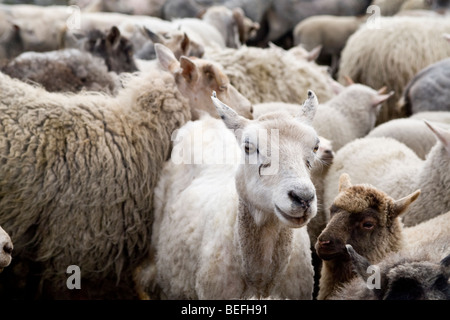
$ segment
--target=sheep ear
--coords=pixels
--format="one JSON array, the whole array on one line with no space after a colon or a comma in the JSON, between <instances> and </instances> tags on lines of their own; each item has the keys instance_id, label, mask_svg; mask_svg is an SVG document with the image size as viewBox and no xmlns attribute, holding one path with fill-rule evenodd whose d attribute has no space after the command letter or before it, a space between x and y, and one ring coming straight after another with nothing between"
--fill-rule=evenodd
<instances>
[{"instance_id":1,"label":"sheep ear","mask_svg":"<svg viewBox=\"0 0 450 320\"><path fill-rule=\"evenodd\" d=\"M322 45L318 45L310 51L309 52L306 58L308 62L309 61L315 61L319 56L321 52L323 46Z\"/></svg>"},{"instance_id":2,"label":"sheep ear","mask_svg":"<svg viewBox=\"0 0 450 320\"><path fill-rule=\"evenodd\" d=\"M117 45L120 39L120 35L121 35L119 30L116 26L112 26L107 36L107 39L112 45L114 47Z\"/></svg>"},{"instance_id":3,"label":"sheep ear","mask_svg":"<svg viewBox=\"0 0 450 320\"><path fill-rule=\"evenodd\" d=\"M443 129L434 125L430 125L432 124L425 120L424 121L426 124L435 135L438 139L444 146L446 149L448 154L450 155L450 131L446 130Z\"/></svg>"},{"instance_id":4,"label":"sheep ear","mask_svg":"<svg viewBox=\"0 0 450 320\"><path fill-rule=\"evenodd\" d=\"M391 91L387 94L383 94L386 90L388 88L384 87L379 90L378 89L378 94L373 98L372 102L372 106L376 107L377 106L384 102L392 96L396 92L392 91Z\"/></svg>"},{"instance_id":5,"label":"sheep ear","mask_svg":"<svg viewBox=\"0 0 450 320\"><path fill-rule=\"evenodd\" d=\"M145 36L146 36L154 43L162 43L163 45L164 41L163 38L159 35L153 32L144 26L143 25L142 30L143 32Z\"/></svg>"},{"instance_id":6,"label":"sheep ear","mask_svg":"<svg viewBox=\"0 0 450 320\"><path fill-rule=\"evenodd\" d=\"M341 192L351 187L352 186L351 182L350 177L347 173L342 173L339 179L339 185L338 189L340 193Z\"/></svg>"},{"instance_id":7,"label":"sheep ear","mask_svg":"<svg viewBox=\"0 0 450 320\"><path fill-rule=\"evenodd\" d=\"M230 130L233 130L237 139L240 140L241 138L242 131L249 121L249 120L239 115L231 108L218 99L214 90L211 98L221 119Z\"/></svg>"},{"instance_id":8,"label":"sheep ear","mask_svg":"<svg viewBox=\"0 0 450 320\"><path fill-rule=\"evenodd\" d=\"M296 120L297 119L310 125L311 125L319 104L318 100L315 93L311 90L308 90L308 96L301 108L300 113L296 116Z\"/></svg>"},{"instance_id":9,"label":"sheep ear","mask_svg":"<svg viewBox=\"0 0 450 320\"><path fill-rule=\"evenodd\" d=\"M196 64L189 58L185 56L181 56L180 59L180 66L182 69L182 74L186 81L190 83L195 83L198 79L199 75L198 74L198 70Z\"/></svg>"},{"instance_id":10,"label":"sheep ear","mask_svg":"<svg viewBox=\"0 0 450 320\"><path fill-rule=\"evenodd\" d=\"M154 46L157 60L159 61L163 68L167 70L172 73L174 73L179 69L180 65L180 64L174 55L174 54L170 49L163 45L159 43L155 43Z\"/></svg>"},{"instance_id":11,"label":"sheep ear","mask_svg":"<svg viewBox=\"0 0 450 320\"><path fill-rule=\"evenodd\" d=\"M348 75L344 75L343 77L347 86L353 85L354 83L354 82Z\"/></svg>"},{"instance_id":12,"label":"sheep ear","mask_svg":"<svg viewBox=\"0 0 450 320\"><path fill-rule=\"evenodd\" d=\"M180 46L182 50L182 52L187 54L190 46L190 39L185 32L184 34L183 32L183 37Z\"/></svg>"},{"instance_id":13,"label":"sheep ear","mask_svg":"<svg viewBox=\"0 0 450 320\"><path fill-rule=\"evenodd\" d=\"M407 196L402 198L395 201L393 209L391 213L391 218L395 218L404 212L408 208L410 204L416 200L419 196L421 191L420 192L420 189Z\"/></svg>"},{"instance_id":14,"label":"sheep ear","mask_svg":"<svg viewBox=\"0 0 450 320\"><path fill-rule=\"evenodd\" d=\"M350 244L346 244L346 248L352 262L354 271L366 281L368 280L369 274L367 271L368 268L371 264L367 259L356 252Z\"/></svg>"}]
</instances>

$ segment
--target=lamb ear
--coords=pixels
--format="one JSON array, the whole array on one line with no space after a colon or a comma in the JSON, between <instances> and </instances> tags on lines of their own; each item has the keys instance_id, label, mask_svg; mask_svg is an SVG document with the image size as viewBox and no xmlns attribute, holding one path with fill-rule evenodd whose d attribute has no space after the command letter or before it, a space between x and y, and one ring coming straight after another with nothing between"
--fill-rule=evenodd
<instances>
[{"instance_id":1,"label":"lamb ear","mask_svg":"<svg viewBox=\"0 0 450 320\"><path fill-rule=\"evenodd\" d=\"M213 102L220 117L228 128L234 131L237 139L240 140L241 136L242 130L247 124L249 120L243 117L238 114L231 108L217 98L215 90L213 92L211 98Z\"/></svg>"},{"instance_id":2,"label":"lamb ear","mask_svg":"<svg viewBox=\"0 0 450 320\"><path fill-rule=\"evenodd\" d=\"M419 196L421 191L420 189L407 196L402 198L395 201L393 209L391 213L391 218L394 218L406 211L410 204L416 200Z\"/></svg>"},{"instance_id":3,"label":"lamb ear","mask_svg":"<svg viewBox=\"0 0 450 320\"><path fill-rule=\"evenodd\" d=\"M180 66L182 69L182 74L184 78L185 78L187 82L194 83L197 81L199 76L196 64L189 58L185 56L181 56L180 59Z\"/></svg>"},{"instance_id":4,"label":"lamb ear","mask_svg":"<svg viewBox=\"0 0 450 320\"><path fill-rule=\"evenodd\" d=\"M315 93L311 90L308 90L308 96L304 103L303 104L299 113L296 117L296 119L297 119L310 125L311 125L319 104L318 100Z\"/></svg>"},{"instance_id":5,"label":"lamb ear","mask_svg":"<svg viewBox=\"0 0 450 320\"><path fill-rule=\"evenodd\" d=\"M387 94L381 94L385 92L386 88L387 87L384 87L379 90L378 89L378 94L374 97L372 102L372 106L377 106L384 102L392 96L396 92L392 91L391 91Z\"/></svg>"},{"instance_id":6,"label":"lamb ear","mask_svg":"<svg viewBox=\"0 0 450 320\"><path fill-rule=\"evenodd\" d=\"M351 182L350 177L347 173L342 173L339 179L339 187L338 187L339 192L341 192L351 187L352 186Z\"/></svg>"},{"instance_id":7,"label":"lamb ear","mask_svg":"<svg viewBox=\"0 0 450 320\"><path fill-rule=\"evenodd\" d=\"M120 35L121 35L120 31L116 26L112 26L107 36L107 40L111 43L113 47L117 45L120 39Z\"/></svg>"},{"instance_id":8,"label":"lamb ear","mask_svg":"<svg viewBox=\"0 0 450 320\"><path fill-rule=\"evenodd\" d=\"M163 68L167 70L172 73L174 73L179 69L180 65L174 54L170 49L163 45L159 43L155 43L154 46L157 60L159 61Z\"/></svg>"},{"instance_id":9,"label":"lamb ear","mask_svg":"<svg viewBox=\"0 0 450 320\"><path fill-rule=\"evenodd\" d=\"M432 124L425 120L424 121L425 123L435 135L438 139L444 146L449 154L450 156L450 132L449 130L445 130Z\"/></svg>"},{"instance_id":10,"label":"lamb ear","mask_svg":"<svg viewBox=\"0 0 450 320\"><path fill-rule=\"evenodd\" d=\"M163 44L164 43L164 39L159 35L153 32L146 27L144 25L141 29L145 36L146 36L154 43L159 43Z\"/></svg>"},{"instance_id":11,"label":"lamb ear","mask_svg":"<svg viewBox=\"0 0 450 320\"><path fill-rule=\"evenodd\" d=\"M318 45L310 51L309 52L306 58L308 62L309 61L315 61L319 56L321 52L323 46L322 45Z\"/></svg>"},{"instance_id":12,"label":"lamb ear","mask_svg":"<svg viewBox=\"0 0 450 320\"><path fill-rule=\"evenodd\" d=\"M352 261L354 271L366 281L367 281L370 275L367 271L369 266L371 265L369 261L364 257L357 253L350 244L345 244L346 248L349 255Z\"/></svg>"}]
</instances>

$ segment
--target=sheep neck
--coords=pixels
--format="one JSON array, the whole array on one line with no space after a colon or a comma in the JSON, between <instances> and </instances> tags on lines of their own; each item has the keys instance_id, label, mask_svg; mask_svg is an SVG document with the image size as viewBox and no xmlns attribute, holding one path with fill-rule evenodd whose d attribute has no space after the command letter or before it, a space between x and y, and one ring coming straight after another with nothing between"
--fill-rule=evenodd
<instances>
[{"instance_id":1,"label":"sheep neck","mask_svg":"<svg viewBox=\"0 0 450 320\"><path fill-rule=\"evenodd\" d=\"M349 258L341 258L343 259L324 260L322 264L322 268L320 282L320 289L318 295L318 300L324 300L328 298L332 293L341 286L349 281L356 275L352 269L352 264Z\"/></svg>"},{"instance_id":2,"label":"sheep neck","mask_svg":"<svg viewBox=\"0 0 450 320\"><path fill-rule=\"evenodd\" d=\"M263 225L258 225L255 221L252 214L259 214L251 211L256 209L249 205L240 197L237 220L235 227L235 244L241 264L241 272L243 279L246 284L248 289L257 295L268 296L272 287L275 283L274 279L286 268L292 245L293 232L290 228L282 226L273 212L273 219L269 219Z\"/></svg>"}]
</instances>

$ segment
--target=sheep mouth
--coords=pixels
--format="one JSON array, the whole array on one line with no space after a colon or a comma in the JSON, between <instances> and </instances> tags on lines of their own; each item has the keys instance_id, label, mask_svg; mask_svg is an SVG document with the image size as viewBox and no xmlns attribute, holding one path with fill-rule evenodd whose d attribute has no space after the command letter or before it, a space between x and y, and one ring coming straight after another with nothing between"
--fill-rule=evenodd
<instances>
[{"instance_id":1,"label":"sheep mouth","mask_svg":"<svg viewBox=\"0 0 450 320\"><path fill-rule=\"evenodd\" d=\"M282 210L275 204L275 209L276 213L277 213L285 219L290 223L295 225L296 227L300 227L306 224L308 221L306 211L305 214L303 216L299 217L295 217L291 215L288 214Z\"/></svg>"},{"instance_id":2,"label":"sheep mouth","mask_svg":"<svg viewBox=\"0 0 450 320\"><path fill-rule=\"evenodd\" d=\"M322 247L318 246L316 249L316 252L320 259L321 258L323 260L332 260L345 254L345 252L343 249L334 247Z\"/></svg>"}]
</instances>

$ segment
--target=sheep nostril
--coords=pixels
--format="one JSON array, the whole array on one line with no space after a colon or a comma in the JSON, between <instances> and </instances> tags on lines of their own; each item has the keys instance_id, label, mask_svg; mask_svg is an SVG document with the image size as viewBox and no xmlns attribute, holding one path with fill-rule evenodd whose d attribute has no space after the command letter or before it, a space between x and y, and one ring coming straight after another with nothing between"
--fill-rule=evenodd
<instances>
[{"instance_id":1,"label":"sheep nostril","mask_svg":"<svg viewBox=\"0 0 450 320\"><path fill-rule=\"evenodd\" d=\"M292 202L297 205L305 209L308 209L310 206L311 202L314 198L314 196L309 199L305 199L303 198L294 191L293 192L292 190L288 192L288 195Z\"/></svg>"},{"instance_id":2,"label":"sheep nostril","mask_svg":"<svg viewBox=\"0 0 450 320\"><path fill-rule=\"evenodd\" d=\"M330 245L331 245L331 241L329 240L321 240L323 241L319 241L319 246L322 247L326 247Z\"/></svg>"},{"instance_id":3,"label":"sheep nostril","mask_svg":"<svg viewBox=\"0 0 450 320\"><path fill-rule=\"evenodd\" d=\"M13 248L10 244L6 244L5 246L4 244L3 251L8 254L12 254Z\"/></svg>"}]
</instances>

